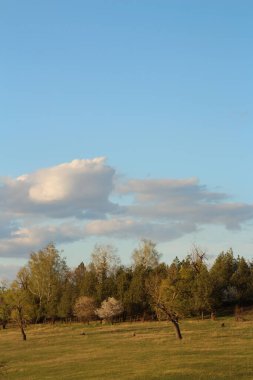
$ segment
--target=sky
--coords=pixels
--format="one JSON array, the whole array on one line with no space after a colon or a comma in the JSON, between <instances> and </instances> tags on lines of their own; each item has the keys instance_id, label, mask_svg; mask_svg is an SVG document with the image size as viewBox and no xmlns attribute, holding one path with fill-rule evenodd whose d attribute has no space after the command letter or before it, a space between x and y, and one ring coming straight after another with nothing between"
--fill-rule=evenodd
<instances>
[{"instance_id":1,"label":"sky","mask_svg":"<svg viewBox=\"0 0 253 380\"><path fill-rule=\"evenodd\" d=\"M251 1L222 0L206 2L194 0L57 0L31 1L8 0L0 2L0 138L0 277L13 277L20 266L25 265L31 253L53 241L73 268L83 261L88 263L94 244L114 244L123 263L128 265L131 261L131 254L143 237L155 241L164 261L169 262L176 256L184 257L196 243L212 258L232 247L235 253L252 260L253 254L253 180L251 169L253 158L252 142L253 138L253 75L252 27L253 5Z\"/></svg>"}]
</instances>

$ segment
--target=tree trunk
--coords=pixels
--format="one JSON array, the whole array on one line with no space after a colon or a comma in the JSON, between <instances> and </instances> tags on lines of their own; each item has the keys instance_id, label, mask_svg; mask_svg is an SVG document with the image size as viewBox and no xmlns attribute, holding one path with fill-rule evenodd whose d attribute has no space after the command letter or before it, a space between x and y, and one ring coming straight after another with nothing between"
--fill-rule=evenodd
<instances>
[{"instance_id":1,"label":"tree trunk","mask_svg":"<svg viewBox=\"0 0 253 380\"><path fill-rule=\"evenodd\" d=\"M182 337L178 321L178 318L172 314L172 312L166 308L166 306L161 303L157 303L157 307L163 311L164 311L168 318L168 320L172 322L174 326L177 338L180 340L182 339Z\"/></svg>"},{"instance_id":2,"label":"tree trunk","mask_svg":"<svg viewBox=\"0 0 253 380\"><path fill-rule=\"evenodd\" d=\"M18 306L17 308L18 314L18 324L20 328L22 335L24 341L26 341L26 334L24 329L25 323L23 319L23 313L22 306Z\"/></svg>"},{"instance_id":3,"label":"tree trunk","mask_svg":"<svg viewBox=\"0 0 253 380\"><path fill-rule=\"evenodd\" d=\"M171 319L172 324L173 323L176 333L177 338L180 340L182 339L182 337L178 321L174 320L176 319Z\"/></svg>"},{"instance_id":4,"label":"tree trunk","mask_svg":"<svg viewBox=\"0 0 253 380\"><path fill-rule=\"evenodd\" d=\"M20 327L22 335L24 341L26 341L26 334L22 325Z\"/></svg>"}]
</instances>

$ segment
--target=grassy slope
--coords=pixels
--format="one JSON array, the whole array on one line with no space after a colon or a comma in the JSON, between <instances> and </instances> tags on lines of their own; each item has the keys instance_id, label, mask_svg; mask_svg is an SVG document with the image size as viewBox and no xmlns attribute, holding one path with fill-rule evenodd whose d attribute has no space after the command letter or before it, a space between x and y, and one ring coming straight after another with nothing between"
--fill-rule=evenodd
<instances>
[{"instance_id":1,"label":"grassy slope","mask_svg":"<svg viewBox=\"0 0 253 380\"><path fill-rule=\"evenodd\" d=\"M7 374L2 378L23 380L52 379L86 380L93 379L123 379L157 379L161 380L170 379L174 380L221 379L253 379L253 322L236 322L231 319L226 319L224 328L221 327L221 321L186 321L182 323L183 341L176 341L172 327L167 323L161 322L124 324L112 326L57 325L53 326L34 326L29 328L27 332L28 338L27 342L23 342L18 329L9 329L5 331L0 330L0 345L1 361L7 361ZM86 335L80 335L82 331L86 331Z\"/></svg>"}]
</instances>

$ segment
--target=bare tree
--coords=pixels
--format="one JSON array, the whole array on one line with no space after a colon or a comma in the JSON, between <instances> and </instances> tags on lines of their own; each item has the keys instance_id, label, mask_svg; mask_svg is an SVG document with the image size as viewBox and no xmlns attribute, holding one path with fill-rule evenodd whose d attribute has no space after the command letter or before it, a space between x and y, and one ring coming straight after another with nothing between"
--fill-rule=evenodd
<instances>
[{"instance_id":1,"label":"bare tree","mask_svg":"<svg viewBox=\"0 0 253 380\"><path fill-rule=\"evenodd\" d=\"M161 255L157 250L156 248L156 244L152 241L147 239L143 239L140 244L138 248L133 251L132 258L134 263L134 267L141 266L142 266L147 269L148 268L154 268L158 266Z\"/></svg>"},{"instance_id":2,"label":"bare tree","mask_svg":"<svg viewBox=\"0 0 253 380\"><path fill-rule=\"evenodd\" d=\"M103 278L108 276L116 270L120 263L120 259L119 258L116 254L117 251L115 247L111 245L95 245L94 249L91 255L91 262L94 266L99 282L103 282Z\"/></svg>"},{"instance_id":3,"label":"bare tree","mask_svg":"<svg viewBox=\"0 0 253 380\"><path fill-rule=\"evenodd\" d=\"M198 246L199 245L193 244L192 248L188 257L190 258L190 261L196 272L197 273L198 273L202 270L201 269L205 263L205 262L207 258L207 252Z\"/></svg>"}]
</instances>

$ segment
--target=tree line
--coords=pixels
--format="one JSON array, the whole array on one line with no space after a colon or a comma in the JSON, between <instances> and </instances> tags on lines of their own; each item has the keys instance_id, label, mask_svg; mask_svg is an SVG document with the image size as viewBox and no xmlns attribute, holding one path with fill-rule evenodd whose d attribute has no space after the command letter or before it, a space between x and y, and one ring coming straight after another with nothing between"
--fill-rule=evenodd
<instances>
[{"instance_id":1,"label":"tree line","mask_svg":"<svg viewBox=\"0 0 253 380\"><path fill-rule=\"evenodd\" d=\"M75 318L88 322L95 319L114 321L120 316L121 320L140 319L167 319L173 323L178 338L182 338L179 325L179 319L186 317L213 315L223 308L234 306L240 307L253 304L253 263L240 256L235 257L232 249L219 254L212 265L209 265L205 252L195 245L188 256L181 260L176 257L170 265L161 261L161 255L158 251L154 242L150 240L142 240L132 255L132 266L126 266L122 265L114 247L110 245L96 245L91 255L90 263L85 266L83 262L74 269L70 269L53 243L48 244L45 248L31 254L28 263L18 272L15 280L9 285L2 283L0 287L0 323L4 329L9 321L15 321L19 325L24 341L26 337L25 327L27 323L40 323L48 321L64 320L68 321Z\"/></svg>"}]
</instances>

